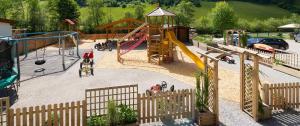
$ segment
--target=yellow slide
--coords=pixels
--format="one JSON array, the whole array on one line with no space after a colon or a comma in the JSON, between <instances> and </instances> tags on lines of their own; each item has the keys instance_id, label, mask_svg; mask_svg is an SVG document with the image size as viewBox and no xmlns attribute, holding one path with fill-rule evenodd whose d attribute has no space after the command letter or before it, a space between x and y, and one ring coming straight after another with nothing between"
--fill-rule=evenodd
<instances>
[{"instance_id":1,"label":"yellow slide","mask_svg":"<svg viewBox=\"0 0 300 126\"><path fill-rule=\"evenodd\" d=\"M176 37L173 31L170 31L166 33L166 38L168 39L179 47L182 51L183 52L195 62L199 69L204 70L205 68L205 66L201 59L189 50L185 45L186 44L184 44L176 39Z\"/></svg>"}]
</instances>

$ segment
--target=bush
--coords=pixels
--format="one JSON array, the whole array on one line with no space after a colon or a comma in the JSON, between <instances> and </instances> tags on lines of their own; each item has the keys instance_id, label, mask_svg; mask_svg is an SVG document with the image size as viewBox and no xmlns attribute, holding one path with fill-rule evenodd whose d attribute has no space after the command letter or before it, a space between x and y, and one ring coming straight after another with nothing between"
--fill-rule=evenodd
<instances>
[{"instance_id":1,"label":"bush","mask_svg":"<svg viewBox=\"0 0 300 126\"><path fill-rule=\"evenodd\" d=\"M126 105L121 104L121 105L118 106L118 115L120 115L120 122L123 124L128 124L133 123L137 121L137 114L133 109Z\"/></svg>"},{"instance_id":2,"label":"bush","mask_svg":"<svg viewBox=\"0 0 300 126\"><path fill-rule=\"evenodd\" d=\"M107 119L106 121L105 117L101 116L93 116L87 119L89 120L87 121L88 125L89 126L106 126L107 124Z\"/></svg>"}]
</instances>

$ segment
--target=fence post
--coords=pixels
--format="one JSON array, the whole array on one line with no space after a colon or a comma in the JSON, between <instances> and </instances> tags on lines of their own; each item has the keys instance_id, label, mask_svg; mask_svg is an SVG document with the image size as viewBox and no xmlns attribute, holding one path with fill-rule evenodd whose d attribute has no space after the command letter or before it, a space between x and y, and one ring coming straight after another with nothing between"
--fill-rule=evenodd
<instances>
[{"instance_id":1,"label":"fence post","mask_svg":"<svg viewBox=\"0 0 300 126\"><path fill-rule=\"evenodd\" d=\"M82 103L82 126L86 126L87 124L87 105L86 100L83 100Z\"/></svg>"},{"instance_id":2,"label":"fence post","mask_svg":"<svg viewBox=\"0 0 300 126\"><path fill-rule=\"evenodd\" d=\"M263 91L264 97L263 102L267 104L268 106L269 104L269 85L268 84L264 84L263 87Z\"/></svg>"},{"instance_id":3,"label":"fence post","mask_svg":"<svg viewBox=\"0 0 300 126\"><path fill-rule=\"evenodd\" d=\"M240 53L240 109L243 110L244 100L244 87L245 83L244 85L245 81L245 64L244 66L245 53Z\"/></svg>"},{"instance_id":4,"label":"fence post","mask_svg":"<svg viewBox=\"0 0 300 126\"><path fill-rule=\"evenodd\" d=\"M213 67L214 72L213 70L214 75L213 80L214 78L213 82L214 80L214 95L215 93L214 98L215 102L214 107L214 111L216 115L216 124L218 124L219 120L219 103L218 99L219 101L218 96L218 78L219 80L218 75L218 61L214 61L214 69Z\"/></svg>"},{"instance_id":5,"label":"fence post","mask_svg":"<svg viewBox=\"0 0 300 126\"><path fill-rule=\"evenodd\" d=\"M195 120L195 90L193 90L195 89L191 90L191 94L192 92L191 97L191 105L192 109L191 107L192 113L192 120L196 121ZM178 96L177 92L176 93Z\"/></svg>"},{"instance_id":6,"label":"fence post","mask_svg":"<svg viewBox=\"0 0 300 126\"><path fill-rule=\"evenodd\" d=\"M252 108L253 116L254 120L257 121L258 119L257 115L258 111L258 94L259 96L258 91L259 75L259 58L257 54L254 54L253 57L254 68L253 69L253 86L252 84L253 92L253 97L252 95L253 101L253 110Z\"/></svg>"},{"instance_id":7,"label":"fence post","mask_svg":"<svg viewBox=\"0 0 300 126\"><path fill-rule=\"evenodd\" d=\"M141 102L141 94L138 94L137 97L137 112L139 124L141 121L141 104L140 106Z\"/></svg>"}]
</instances>

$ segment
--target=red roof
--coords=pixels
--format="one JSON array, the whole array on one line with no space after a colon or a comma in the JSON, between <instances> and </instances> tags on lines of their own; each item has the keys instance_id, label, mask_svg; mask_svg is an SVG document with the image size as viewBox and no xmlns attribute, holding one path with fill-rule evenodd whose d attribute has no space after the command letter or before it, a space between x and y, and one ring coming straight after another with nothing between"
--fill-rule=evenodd
<instances>
[{"instance_id":1,"label":"red roof","mask_svg":"<svg viewBox=\"0 0 300 126\"><path fill-rule=\"evenodd\" d=\"M74 20L73 22L71 19L65 19L64 21L69 24L71 25L75 25L76 24Z\"/></svg>"}]
</instances>

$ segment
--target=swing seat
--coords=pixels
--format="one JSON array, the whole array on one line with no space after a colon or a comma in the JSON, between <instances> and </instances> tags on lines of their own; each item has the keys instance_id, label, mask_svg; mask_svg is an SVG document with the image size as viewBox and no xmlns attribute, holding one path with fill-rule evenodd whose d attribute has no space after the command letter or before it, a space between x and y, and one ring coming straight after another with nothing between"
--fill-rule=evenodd
<instances>
[{"instance_id":1,"label":"swing seat","mask_svg":"<svg viewBox=\"0 0 300 126\"><path fill-rule=\"evenodd\" d=\"M38 60L34 62L36 63L34 64L38 65L42 65L46 63L46 60Z\"/></svg>"}]
</instances>

